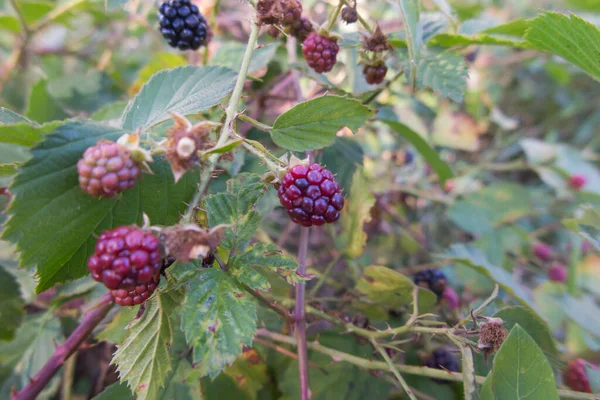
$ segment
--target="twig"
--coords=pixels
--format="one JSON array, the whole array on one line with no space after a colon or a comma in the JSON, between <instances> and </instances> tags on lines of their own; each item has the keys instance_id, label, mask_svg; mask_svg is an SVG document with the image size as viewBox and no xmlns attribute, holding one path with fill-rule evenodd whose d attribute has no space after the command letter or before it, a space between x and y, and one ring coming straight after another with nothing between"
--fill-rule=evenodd
<instances>
[{"instance_id":1,"label":"twig","mask_svg":"<svg viewBox=\"0 0 600 400\"><path fill-rule=\"evenodd\" d=\"M380 197L378 200L378 204L382 209L384 211L393 218L396 223L397 223L425 249L430 249L430 245L427 239L424 235L412 228L409 222L402 217L394 210L384 201Z\"/></svg>"},{"instance_id":2,"label":"twig","mask_svg":"<svg viewBox=\"0 0 600 400\"><path fill-rule=\"evenodd\" d=\"M412 400L417 400L415 396L410 388L407 383L397 369L388 355L384 348L383 348L373 339L371 339L371 343L384 359L388 365L390 370L394 375L408 396Z\"/></svg>"},{"instance_id":3,"label":"twig","mask_svg":"<svg viewBox=\"0 0 600 400\"><path fill-rule=\"evenodd\" d=\"M226 118L221 130L219 138L215 147L219 147L225 144L229 137L231 125L237 114L237 109L242 93L244 84L246 79L251 58L258 39L259 27L256 23L251 22L251 30L246 49L237 79L226 112ZM214 154L208 159L209 164L203 171L200 185L197 191L194 195L183 217L183 221L191 221L195 210L202 198L217 164L219 158L219 154Z\"/></svg>"},{"instance_id":4,"label":"twig","mask_svg":"<svg viewBox=\"0 0 600 400\"><path fill-rule=\"evenodd\" d=\"M296 322L296 337L298 350L298 354L301 395L301 400L309 400L310 396L308 370L308 364L305 314L305 283L300 282L296 284L296 300L294 317ZM298 273L302 276L306 274L306 263L308 248L308 243L310 228L302 226L301 231L298 255Z\"/></svg>"},{"instance_id":5,"label":"twig","mask_svg":"<svg viewBox=\"0 0 600 400\"><path fill-rule=\"evenodd\" d=\"M338 4L332 13L330 13L327 25L325 29L328 33L332 29L336 21L345 2L344 0L340 0Z\"/></svg>"},{"instance_id":6,"label":"twig","mask_svg":"<svg viewBox=\"0 0 600 400\"><path fill-rule=\"evenodd\" d=\"M65 342L57 347L54 353L38 373L31 379L29 384L19 392L12 393L12 400L31 400L35 399L68 358L78 349L86 338L98 324L102 321L114 304L114 300L111 294L107 293L102 298L97 306L85 314L81 322Z\"/></svg>"},{"instance_id":7,"label":"twig","mask_svg":"<svg viewBox=\"0 0 600 400\"><path fill-rule=\"evenodd\" d=\"M298 359L298 355L291 351L285 348L278 345L257 337L255 337L253 341L258 342L279 352L291 358ZM324 374L328 375L328 372L315 363L309 360L308 365L313 368L319 369Z\"/></svg>"},{"instance_id":8,"label":"twig","mask_svg":"<svg viewBox=\"0 0 600 400\"><path fill-rule=\"evenodd\" d=\"M257 291L252 289L247 284L241 283L242 287L262 304L268 308L274 311L281 316L288 322L292 322L293 320L289 312L286 310L278 306L265 297Z\"/></svg>"},{"instance_id":9,"label":"twig","mask_svg":"<svg viewBox=\"0 0 600 400\"><path fill-rule=\"evenodd\" d=\"M308 342L307 347L311 349L330 356L337 361L344 361L350 363L367 370L378 370L389 371L389 366L386 362L367 359L326 347L317 342ZM399 373L423 376L440 379L459 382L463 380L463 375L462 373L423 367L398 364L394 364ZM258 329L257 335L269 338L274 341L288 344L293 346L297 345L296 341L291 337L269 331L265 329ZM598 396L593 394L585 393L562 389L558 389L558 393L562 397L574 399L581 399L598 400ZM483 384L486 378L482 376L475 376L476 383Z\"/></svg>"}]
</instances>

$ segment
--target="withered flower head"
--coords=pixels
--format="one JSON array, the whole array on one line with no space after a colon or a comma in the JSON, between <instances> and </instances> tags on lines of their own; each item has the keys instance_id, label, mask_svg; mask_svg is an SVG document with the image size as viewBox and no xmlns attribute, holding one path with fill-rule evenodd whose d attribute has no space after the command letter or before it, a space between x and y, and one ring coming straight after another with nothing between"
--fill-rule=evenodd
<instances>
[{"instance_id":1,"label":"withered flower head","mask_svg":"<svg viewBox=\"0 0 600 400\"><path fill-rule=\"evenodd\" d=\"M188 262L195 259L203 259L209 255L216 247L220 242L223 236L226 225L220 225L209 230L193 224L182 225L162 230L163 240L167 254L180 262Z\"/></svg>"},{"instance_id":2,"label":"withered flower head","mask_svg":"<svg viewBox=\"0 0 600 400\"><path fill-rule=\"evenodd\" d=\"M257 13L258 17L258 21L257 21L259 25L277 25L281 24L284 18L284 10L282 5L281 0L259 0L256 6Z\"/></svg>"},{"instance_id":3,"label":"withered flower head","mask_svg":"<svg viewBox=\"0 0 600 400\"><path fill-rule=\"evenodd\" d=\"M387 40L386 36L384 35L379 26L377 26L373 34L369 36L363 36L363 44L365 49L369 51L376 52L383 52L391 49L391 47Z\"/></svg>"},{"instance_id":4,"label":"withered flower head","mask_svg":"<svg viewBox=\"0 0 600 400\"><path fill-rule=\"evenodd\" d=\"M478 348L483 350L486 355L494 353L498 351L508 334L508 331L503 326L503 320L499 318L489 318L487 322L483 324L480 330L480 335L478 344Z\"/></svg>"},{"instance_id":5,"label":"withered flower head","mask_svg":"<svg viewBox=\"0 0 600 400\"><path fill-rule=\"evenodd\" d=\"M214 142L211 141L209 135L215 124L209 121L192 126L190 122L184 117L176 113L172 113L175 123L167 132L166 149L166 157L170 164L176 183L188 170L202 165L202 160L199 153L214 146Z\"/></svg>"}]
</instances>

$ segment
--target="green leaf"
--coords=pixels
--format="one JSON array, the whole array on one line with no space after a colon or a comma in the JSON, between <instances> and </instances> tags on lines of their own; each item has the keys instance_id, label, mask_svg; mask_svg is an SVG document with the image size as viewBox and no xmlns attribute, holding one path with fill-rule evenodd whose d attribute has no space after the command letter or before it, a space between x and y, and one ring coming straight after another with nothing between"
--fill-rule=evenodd
<instances>
[{"instance_id":1,"label":"green leaf","mask_svg":"<svg viewBox=\"0 0 600 400\"><path fill-rule=\"evenodd\" d=\"M236 74L229 69L221 67L198 67L188 66L160 72L156 74L145 84L137 95L128 105L123 114L123 130L135 130L139 127L147 129L170 118L169 112L176 112L183 115L193 114L207 109L215 105L233 89Z\"/></svg>"},{"instance_id":2,"label":"green leaf","mask_svg":"<svg viewBox=\"0 0 600 400\"><path fill-rule=\"evenodd\" d=\"M246 352L239 356L233 364L225 369L224 373L232 378L237 383L238 387L252 399L257 399L259 392L268 382L270 378L267 370L267 366L253 348L247 352L250 353L254 353L258 359L254 359L250 357L246 357Z\"/></svg>"},{"instance_id":3,"label":"green leaf","mask_svg":"<svg viewBox=\"0 0 600 400\"><path fill-rule=\"evenodd\" d=\"M336 180L344 191L349 192L351 184L355 171L363 165L364 152L362 146L355 139L347 137L336 137L333 145L324 149L322 153L322 164L336 176Z\"/></svg>"},{"instance_id":4,"label":"green leaf","mask_svg":"<svg viewBox=\"0 0 600 400\"><path fill-rule=\"evenodd\" d=\"M106 11L112 11L118 8L120 8L127 4L128 0L104 0L105 8Z\"/></svg>"},{"instance_id":5,"label":"green leaf","mask_svg":"<svg viewBox=\"0 0 600 400\"><path fill-rule=\"evenodd\" d=\"M263 243L255 243L244 254L235 256L230 260L231 274L236 277L239 281L247 285L253 289L265 291L270 289L270 285L266 277L263 275L265 270L268 270L286 277L298 268L298 264L293 258L283 255L282 251L275 245Z\"/></svg>"},{"instance_id":6,"label":"green leaf","mask_svg":"<svg viewBox=\"0 0 600 400\"><path fill-rule=\"evenodd\" d=\"M11 163L9 164L0 164L0 176L9 176L15 174L17 171L18 163Z\"/></svg>"},{"instance_id":7,"label":"green leaf","mask_svg":"<svg viewBox=\"0 0 600 400\"><path fill-rule=\"evenodd\" d=\"M535 341L542 350L548 354L553 355L557 355L558 351L550 329L544 320L538 315L533 313L526 308L517 306L513 306L500 309L493 317L501 318L504 322L504 327L510 331L517 324L526 331Z\"/></svg>"},{"instance_id":8,"label":"green leaf","mask_svg":"<svg viewBox=\"0 0 600 400\"><path fill-rule=\"evenodd\" d=\"M122 400L135 400L135 396L131 392L127 385L122 382L117 382L107 387L99 394L92 399L95 400L113 400L117 399Z\"/></svg>"},{"instance_id":9,"label":"green leaf","mask_svg":"<svg viewBox=\"0 0 600 400\"><path fill-rule=\"evenodd\" d=\"M19 390L30 384L30 379L36 375L51 357L57 345L64 340L60 321L50 313L27 316L23 324L18 329L12 342L0 342L0 364L5 367L10 368L11 374L2 384L0 391L0 398L5 399L11 398L11 390ZM39 397L48 399L57 389L61 378L57 375L49 383Z\"/></svg>"},{"instance_id":10,"label":"green leaf","mask_svg":"<svg viewBox=\"0 0 600 400\"><path fill-rule=\"evenodd\" d=\"M27 107L25 114L27 117L39 123L49 122L55 120L61 120L67 117L67 115L58 103L50 94L48 88L48 80L44 79L41 79L31 87L27 103Z\"/></svg>"},{"instance_id":11,"label":"green leaf","mask_svg":"<svg viewBox=\"0 0 600 400\"><path fill-rule=\"evenodd\" d=\"M118 348L111 362L117 366L121 381L126 381L131 390L135 393L138 400L156 398L159 391L164 385L168 373L172 368L171 357L169 353L169 347L172 342L174 329L171 316L180 304L183 296L181 292L172 290L162 292L160 290L145 303L145 309L141 317L130 324L128 337Z\"/></svg>"},{"instance_id":12,"label":"green leaf","mask_svg":"<svg viewBox=\"0 0 600 400\"><path fill-rule=\"evenodd\" d=\"M243 346L250 346L256 329L256 309L251 297L240 288L234 278L220 269L212 268L205 270L200 270L195 278L189 282L182 308L182 328L185 333L187 342L193 347L193 360L197 367L201 376L209 375L213 379L242 352Z\"/></svg>"},{"instance_id":13,"label":"green leaf","mask_svg":"<svg viewBox=\"0 0 600 400\"><path fill-rule=\"evenodd\" d=\"M0 125L0 142L29 147L41 141L44 135L53 131L63 123L57 121L40 126L34 126L28 123L23 122L9 125Z\"/></svg>"},{"instance_id":14,"label":"green leaf","mask_svg":"<svg viewBox=\"0 0 600 400\"><path fill-rule=\"evenodd\" d=\"M391 116L388 112L385 112L381 120L415 147L415 148L437 175L442 185L449 179L453 177L453 173L450 167L441 159L436 151L416 132L407 126L397 121L395 114Z\"/></svg>"},{"instance_id":15,"label":"green leaf","mask_svg":"<svg viewBox=\"0 0 600 400\"><path fill-rule=\"evenodd\" d=\"M478 249L471 245L457 244L451 246L449 251L443 256L452 261L466 266L471 268L489 278L498 284L504 290L514 297L521 304L536 314L536 308L524 288L518 283L514 281L510 273L500 267L490 264L486 258Z\"/></svg>"},{"instance_id":16,"label":"green leaf","mask_svg":"<svg viewBox=\"0 0 600 400\"><path fill-rule=\"evenodd\" d=\"M466 82L468 75L468 68L465 60L463 56L448 50L437 48L429 48L426 53L424 51L416 66L416 82L419 88L430 88L440 96L449 98L457 102L462 102L466 88ZM410 58L404 61L410 64Z\"/></svg>"},{"instance_id":17,"label":"green leaf","mask_svg":"<svg viewBox=\"0 0 600 400\"><path fill-rule=\"evenodd\" d=\"M9 109L0 106L0 124L14 124L23 122L31 124L35 124L25 117Z\"/></svg>"},{"instance_id":18,"label":"green leaf","mask_svg":"<svg viewBox=\"0 0 600 400\"><path fill-rule=\"evenodd\" d=\"M0 340L12 340L14 336L14 332L18 328L25 313L24 307L24 303L21 297L19 287L17 280L0 265Z\"/></svg>"},{"instance_id":19,"label":"green leaf","mask_svg":"<svg viewBox=\"0 0 600 400\"><path fill-rule=\"evenodd\" d=\"M167 400L167 399L186 400L195 400L204 399L200 385L200 380L196 377L196 373L189 362L184 358L179 358L174 366L173 370L169 374L165 383L165 387L161 389L157 398Z\"/></svg>"},{"instance_id":20,"label":"green leaf","mask_svg":"<svg viewBox=\"0 0 600 400\"><path fill-rule=\"evenodd\" d=\"M161 71L175 68L187 65L187 61L186 58L179 54L167 53L160 53L153 55L152 59L137 73L137 78L130 88L129 93L136 93L141 89L143 85L151 79L153 75Z\"/></svg>"},{"instance_id":21,"label":"green leaf","mask_svg":"<svg viewBox=\"0 0 600 400\"><path fill-rule=\"evenodd\" d=\"M105 340L113 344L120 344L127 338L128 334L127 326L128 326L130 322L134 320L139 311L139 307L119 307L116 315L113 315L109 323L104 326L102 330L95 335L95 338L99 340Z\"/></svg>"},{"instance_id":22,"label":"green leaf","mask_svg":"<svg viewBox=\"0 0 600 400\"><path fill-rule=\"evenodd\" d=\"M18 33L21 32L21 26L19 21L18 18L12 16L6 15L0 15L0 30L4 30L9 31L14 33Z\"/></svg>"},{"instance_id":23,"label":"green leaf","mask_svg":"<svg viewBox=\"0 0 600 400\"><path fill-rule=\"evenodd\" d=\"M342 220L343 230L342 239L344 243L344 250L346 255L350 258L358 258L363 252L368 238L363 228L364 223L370 220L370 213L371 209L375 203L375 198L369 188L369 184L364 175L363 171L359 169L354 175L350 192L346 205L342 211L344 215Z\"/></svg>"},{"instance_id":24,"label":"green leaf","mask_svg":"<svg viewBox=\"0 0 600 400\"><path fill-rule=\"evenodd\" d=\"M246 45L238 42L227 42L222 44L211 59L211 64L229 68L234 71L239 71L241 66L242 60L246 49ZM254 51L248 68L248 73L252 74L265 67L274 57L279 46L278 43L272 43L258 48Z\"/></svg>"},{"instance_id":25,"label":"green leaf","mask_svg":"<svg viewBox=\"0 0 600 400\"><path fill-rule=\"evenodd\" d=\"M600 370L595 367L590 365L591 364L586 364L586 374L588 377L592 391L592 393L600 393Z\"/></svg>"},{"instance_id":26,"label":"green leaf","mask_svg":"<svg viewBox=\"0 0 600 400\"><path fill-rule=\"evenodd\" d=\"M360 293L366 296L364 300L368 303L384 307L387 309L397 309L412 304L413 300L413 289L416 287L411 279L389 268L381 266L369 266L363 270L363 274L357 283L356 288ZM432 292L424 288L418 287L418 305L420 313L424 313L432 309L437 302L437 296Z\"/></svg>"},{"instance_id":27,"label":"green leaf","mask_svg":"<svg viewBox=\"0 0 600 400\"><path fill-rule=\"evenodd\" d=\"M206 196L203 202L203 207L206 211L210 228L220 225L231 225L225 232L225 236L220 246L229 250L235 249L242 250L247 245L260 222L261 218L260 214L256 211L251 209L257 202L264 193L266 187L261 178L255 174L244 173L238 175L227 182L227 192L219 193L215 195Z\"/></svg>"},{"instance_id":28,"label":"green leaf","mask_svg":"<svg viewBox=\"0 0 600 400\"><path fill-rule=\"evenodd\" d=\"M354 99L330 95L325 95L298 104L278 117L273 126L271 133L273 141L279 146L286 149L296 151L304 151L323 148L331 145L334 141L337 133L341 128L346 127L355 132L370 118L374 115L374 111Z\"/></svg>"},{"instance_id":29,"label":"green leaf","mask_svg":"<svg viewBox=\"0 0 600 400\"><path fill-rule=\"evenodd\" d=\"M409 75L414 89L419 75L417 68L420 62L420 57L422 42L422 28L420 24L420 19L419 0L398 0L399 5L403 22L409 57L409 67L410 73Z\"/></svg>"},{"instance_id":30,"label":"green leaf","mask_svg":"<svg viewBox=\"0 0 600 400\"><path fill-rule=\"evenodd\" d=\"M535 48L539 50L558 55L576 65L596 80L600 81L600 44L600 30L589 22L573 14L566 15L558 12L543 12L529 22L529 28L525 35L525 40Z\"/></svg>"},{"instance_id":31,"label":"green leaf","mask_svg":"<svg viewBox=\"0 0 600 400\"><path fill-rule=\"evenodd\" d=\"M517 324L513 327L494 359L491 380L491 388L495 399L543 399L548 400L559 399L553 372L548 361L539 347L526 331Z\"/></svg>"},{"instance_id":32,"label":"green leaf","mask_svg":"<svg viewBox=\"0 0 600 400\"><path fill-rule=\"evenodd\" d=\"M100 139L116 140L124 131L91 123L69 122L48 135L32 152L33 157L21 167L11 186L11 191L15 196L8 210L9 219L2 237L17 244L21 266L37 266L38 284L36 290L40 293L57 283L75 279L87 274L86 258L92 253L96 240L93 235L117 226L142 222L142 213L146 213L154 224L167 225L176 223L196 189L199 174L187 174L175 185L167 162L158 158L152 165L154 175L143 175L136 186L119 196L109 199L96 199L81 190L78 184L76 164L86 148L95 144Z\"/></svg>"}]
</instances>

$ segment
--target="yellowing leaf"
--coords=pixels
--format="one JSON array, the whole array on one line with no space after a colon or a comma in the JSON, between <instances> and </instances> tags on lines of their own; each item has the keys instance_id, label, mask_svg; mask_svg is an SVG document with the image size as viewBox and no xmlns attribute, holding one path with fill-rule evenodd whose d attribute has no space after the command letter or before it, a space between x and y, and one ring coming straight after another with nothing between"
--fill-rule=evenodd
<instances>
[{"instance_id":1,"label":"yellowing leaf","mask_svg":"<svg viewBox=\"0 0 600 400\"><path fill-rule=\"evenodd\" d=\"M479 137L484 131L486 127L479 125L470 115L460 112L453 112L448 109L443 109L437 116L434 123L432 141L437 145L465 151L476 152L480 149Z\"/></svg>"},{"instance_id":2,"label":"yellowing leaf","mask_svg":"<svg viewBox=\"0 0 600 400\"><path fill-rule=\"evenodd\" d=\"M370 211L375 202L375 198L370 191L368 183L363 174L363 171L359 169L354 175L352 182L350 195L342 212L342 224L344 228L343 236L345 240L346 247L345 250L348 257L355 258L359 257L362 253L367 240L367 235L363 229L364 223L370 220Z\"/></svg>"}]
</instances>

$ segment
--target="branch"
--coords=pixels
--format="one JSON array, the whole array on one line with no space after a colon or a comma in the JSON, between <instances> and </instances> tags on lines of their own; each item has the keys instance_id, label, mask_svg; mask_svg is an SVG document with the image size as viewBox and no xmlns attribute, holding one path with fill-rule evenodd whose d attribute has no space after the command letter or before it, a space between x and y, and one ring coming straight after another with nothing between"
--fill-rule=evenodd
<instances>
[{"instance_id":1,"label":"branch","mask_svg":"<svg viewBox=\"0 0 600 400\"><path fill-rule=\"evenodd\" d=\"M85 314L80 324L66 340L63 344L59 345L51 357L37 374L36 376L31 379L29 384L20 391L12 394L12 400L31 400L35 399L65 362L81 345L86 338L98 324L102 321L114 304L114 300L111 294L107 293L102 298L97 306Z\"/></svg>"},{"instance_id":2,"label":"branch","mask_svg":"<svg viewBox=\"0 0 600 400\"><path fill-rule=\"evenodd\" d=\"M288 311L280 307L265 297L259 292L253 289L244 283L241 283L242 287L262 304L268 308L274 311L281 316L288 322L292 322L292 317Z\"/></svg>"},{"instance_id":3,"label":"branch","mask_svg":"<svg viewBox=\"0 0 600 400\"><path fill-rule=\"evenodd\" d=\"M316 342L308 342L307 347L311 349L330 356L337 361L344 361L350 363L367 370L376 370L389 371L389 366L386 362L367 359L326 347ZM463 380L463 375L462 373L423 367L398 364L393 364L398 372L408 374L459 382ZM263 329L259 329L256 333L260 336L267 337L274 341L296 346L296 341L290 337ZM583 399L598 400L597 395L569 390L558 389L558 393L562 397L573 399ZM482 376L475 376L476 383L483 384L486 378Z\"/></svg>"},{"instance_id":4,"label":"branch","mask_svg":"<svg viewBox=\"0 0 600 400\"><path fill-rule=\"evenodd\" d=\"M388 365L390 370L394 375L408 396L412 400L417 400L415 396L410 388L393 363L384 349L373 339L371 339L372 345L377 349Z\"/></svg>"},{"instance_id":5,"label":"branch","mask_svg":"<svg viewBox=\"0 0 600 400\"><path fill-rule=\"evenodd\" d=\"M225 144L228 140L232 124L237 114L238 104L241 98L243 87L247 77L250 61L257 42L259 30L260 27L253 21L251 24L251 30L245 52L240 69L226 112L226 118L221 130L219 138L215 147L219 147ZM200 202L208 186L220 155L214 153L209 159L209 165L203 170L200 186L189 204L187 209L183 217L183 221L191 221L194 214L194 211Z\"/></svg>"},{"instance_id":6,"label":"branch","mask_svg":"<svg viewBox=\"0 0 600 400\"><path fill-rule=\"evenodd\" d=\"M305 289L306 285L303 281L296 284L296 302L295 306L296 336L297 341L301 394L301 400L310 400L310 394L308 376L308 366L307 345L306 332L305 309ZM302 227L301 232L298 257L298 273L302 276L306 274L306 263L308 247L308 243L310 228Z\"/></svg>"}]
</instances>

